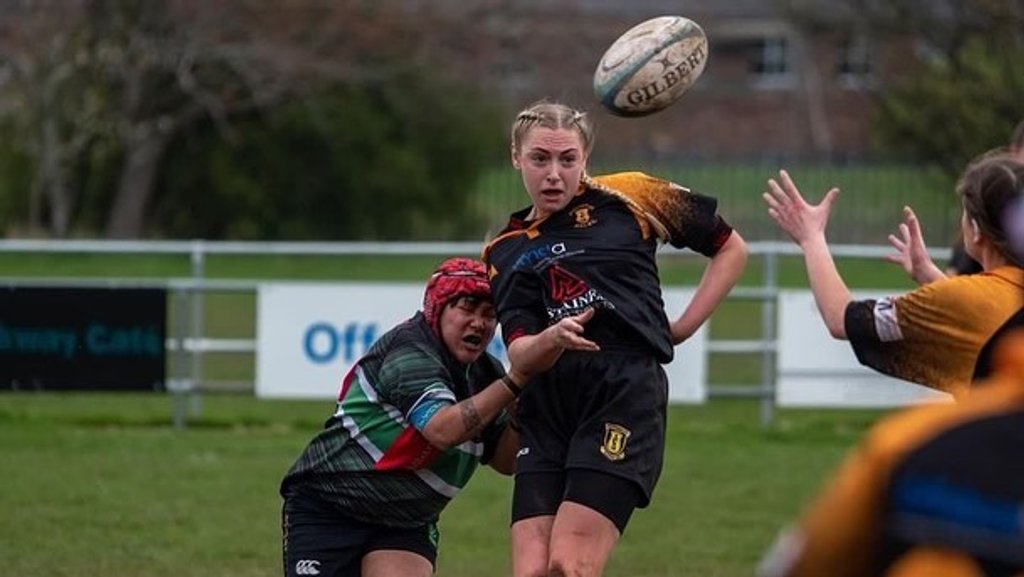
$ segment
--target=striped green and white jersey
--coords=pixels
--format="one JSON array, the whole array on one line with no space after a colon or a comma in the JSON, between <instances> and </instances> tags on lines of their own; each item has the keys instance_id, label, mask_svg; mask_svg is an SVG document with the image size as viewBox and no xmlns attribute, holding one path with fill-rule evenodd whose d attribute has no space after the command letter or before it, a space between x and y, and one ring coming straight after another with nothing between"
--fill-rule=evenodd
<instances>
[{"instance_id":1,"label":"striped green and white jersey","mask_svg":"<svg viewBox=\"0 0 1024 577\"><path fill-rule=\"evenodd\" d=\"M430 328L420 312L414 317L385 333L343 379L336 411L290 469L281 485L282 494L289 490L314 495L334 505L339 512L358 520L395 527L410 527L436 521L443 507L464 487L480 462L487 462L508 420L505 413L486 427L479 437L442 452L429 444L420 431L435 412L473 395L505 372L498 361L486 353L470 366L458 364Z\"/></svg>"}]
</instances>

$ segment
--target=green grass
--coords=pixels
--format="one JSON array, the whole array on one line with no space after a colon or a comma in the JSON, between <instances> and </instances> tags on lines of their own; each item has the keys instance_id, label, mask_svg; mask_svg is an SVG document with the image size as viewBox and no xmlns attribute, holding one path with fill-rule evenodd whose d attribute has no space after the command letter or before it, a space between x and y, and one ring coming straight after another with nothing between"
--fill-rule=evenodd
<instances>
[{"instance_id":1,"label":"green grass","mask_svg":"<svg viewBox=\"0 0 1024 577\"><path fill-rule=\"evenodd\" d=\"M0 393L0 450L4 457L4 490L0 492L0 555L4 574L26 577L93 575L99 577L255 577L280 575L279 479L331 410L330 402L270 402L239 395L205 395L203 415L181 431L171 428L171 400L164 395L68 394L24 394ZM629 577L747 576L779 527L796 516L803 502L815 493L825 475L880 413L869 411L782 411L770 432L758 426L757 407L753 402L717 400L703 406L671 407L665 469L651 507L637 513L614 555L605 575ZM507 517L511 482L485 468L444 513L438 575L461 577L509 574Z\"/></svg>"},{"instance_id":2,"label":"green grass","mask_svg":"<svg viewBox=\"0 0 1024 577\"><path fill-rule=\"evenodd\" d=\"M260 401L248 395L205 394L193 399L187 429L172 427L173 398L167 395L0 393L0 452L3 456L3 489L0 493L0 574L21 576L174 577L203 576L252 577L281 575L278 483L281 476L332 409L329 402ZM665 469L651 508L638 512L611 560L607 576L727 577L748 575L778 529L793 518L845 452L880 412L778 410L771 430L761 429L757 402L717 399L703 406L672 406ZM835 171L795 167L792 174L812 197L834 182L845 190L831 230L835 241L880 244L897 221L903 203L917 207L933 245L950 238L937 223L953 221L942 186L926 173L904 168ZM438 575L461 577L508 574L509 480L484 469L444 514ZM320 280L392 280L422 283L440 257L212 256L203 265L207 279ZM48 254L0 254L0 269L5 277L157 279L186 278L192 274L188 256ZM725 216L750 240L776 237L758 196L770 171L754 167L708 167L676 171L646 170L718 195ZM256 299L252 293L210 291L203 297L204 336L223 338L254 338ZM525 199L514 171L503 170L490 173L475 206L492 230ZM762 334L760 303L729 300L711 318L711 333L717 339L755 339ZM852 288L910 288L899 268L864 259L844 259L838 266ZM752 384L760 381L760 355L715 355L708 366L710 383ZM255 373L251 354L205 355L201 380L209 386L221 381L251 382ZM703 259L668 255L662 259L662 279L666 285L694 285L701 276ZM780 287L807 287L800 258L781 258L779 274ZM762 282L762 261L753 257L740 285L757 286ZM174 298L168 298L169 333L174 334L179 312Z\"/></svg>"},{"instance_id":3,"label":"green grass","mask_svg":"<svg viewBox=\"0 0 1024 577\"><path fill-rule=\"evenodd\" d=\"M902 206L911 204L917 212L927 241L934 246L943 246L953 239L958 226L959 205L949 178L937 171L914 166L876 165L854 166L797 165L786 167L809 202L817 202L831 186L839 186L841 194L829 226L830 238L834 243L885 244L887 234L893 232L902 218ZM770 163L758 165L701 164L664 166L640 165L591 167L591 173L598 174L627 170L639 170L680 183L718 198L721 214L747 238L753 240L769 240L782 238L767 213L760 194L767 189L767 178L777 177L779 165ZM489 230L498 230L508 213L527 204L528 200L517 172L508 167L497 167L483 176L471 206L487 224Z\"/></svg>"},{"instance_id":4,"label":"green grass","mask_svg":"<svg viewBox=\"0 0 1024 577\"><path fill-rule=\"evenodd\" d=\"M59 394L0 393L0 447L5 471L0 500L0 573L27 577L95 575L104 577L275 576L280 574L279 498L276 492L280 477L332 409L329 402L259 401L248 395L204 394L193 407L186 430L172 428L173 400L169 395ZM665 469L651 508L638 512L611 561L607 576L747 576L779 527L791 519L837 461L879 413L858 411L778 411L773 428L762 430L756 402L717 399L704 406L672 406ZM508 574L507 521L511 482L485 469L451 507L443 519L439 575L461 577ZM311 280L398 280L422 283L439 257L217 257L205 262L206 277L218 279ZM189 277L191 271L187 257L154 256L2 254L0 264L5 276L160 279ZM254 337L256 300L252 293L212 291L203 296L204 335L225 338ZM760 303L737 300L726 302L710 321L714 338L751 339L761 335ZM910 285L898 268L863 259L845 259L839 267L853 288L906 288ZM758 383L762 362L758 355L713 355L709 369L711 383ZM252 355L207 355L202 362L204 382L253 380ZM698 281L704 262L700 258L667 256L662 261L663 279L668 285L692 285ZM798 257L780 259L779 282L783 287L806 287L805 272ZM753 258L740 284L757 287L762 281L761 260ZM174 299L169 297L170 334L178 317Z\"/></svg>"}]
</instances>

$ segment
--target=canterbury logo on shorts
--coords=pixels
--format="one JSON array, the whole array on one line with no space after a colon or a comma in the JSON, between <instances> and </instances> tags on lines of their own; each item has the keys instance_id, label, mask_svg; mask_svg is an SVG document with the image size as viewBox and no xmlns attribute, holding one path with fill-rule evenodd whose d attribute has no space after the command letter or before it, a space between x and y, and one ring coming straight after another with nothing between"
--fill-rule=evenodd
<instances>
[{"instance_id":1,"label":"canterbury logo on shorts","mask_svg":"<svg viewBox=\"0 0 1024 577\"><path fill-rule=\"evenodd\" d=\"M316 560L299 560L295 566L295 571L296 575L320 575L320 562Z\"/></svg>"}]
</instances>

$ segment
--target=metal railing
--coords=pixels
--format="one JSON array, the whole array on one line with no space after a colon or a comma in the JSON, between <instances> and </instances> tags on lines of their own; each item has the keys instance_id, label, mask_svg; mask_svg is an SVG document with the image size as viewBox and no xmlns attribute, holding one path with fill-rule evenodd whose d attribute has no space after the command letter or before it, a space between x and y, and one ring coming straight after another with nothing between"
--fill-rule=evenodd
<instances>
[{"instance_id":1,"label":"metal railing","mask_svg":"<svg viewBox=\"0 0 1024 577\"><path fill-rule=\"evenodd\" d=\"M190 402L193 413L200 412L204 355L210 353L257 354L256 339L234 338L207 338L204 327L204 293L212 291L255 293L263 280L230 280L205 278L206 262L211 255L315 255L348 256L358 255L421 256L478 256L481 244L472 242L249 242L193 241L88 241L0 240L0 253L159 254L189 256L191 277L153 280L27 277L0 277L0 285L14 285L134 288L165 288L171 295L175 317L173 334L168 336L166 346L170 360L167 387L174 395L174 424L183 427ZM760 399L760 422L766 426L773 421L774 413L777 343L777 302L779 294L779 257L801 255L798 247L788 242L754 242L748 244L750 255L761 259L762 273L760 287L736 287L727 299L731 301L743 300L761 302L761 333L759 338L741 340L713 339L708 342L708 354L759 354L761 358L760 384L752 385L708 385L709 397L739 397ZM837 258L879 258L892 252L888 246L838 245L831 248ZM932 250L932 256L935 260L949 258L949 249Z\"/></svg>"}]
</instances>

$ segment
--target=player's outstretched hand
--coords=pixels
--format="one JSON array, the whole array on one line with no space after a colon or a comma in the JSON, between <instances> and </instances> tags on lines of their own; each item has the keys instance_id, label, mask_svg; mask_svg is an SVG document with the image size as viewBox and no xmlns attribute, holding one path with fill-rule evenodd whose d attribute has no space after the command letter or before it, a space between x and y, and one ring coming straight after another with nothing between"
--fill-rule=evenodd
<instances>
[{"instance_id":1,"label":"player's outstretched hand","mask_svg":"<svg viewBox=\"0 0 1024 577\"><path fill-rule=\"evenodd\" d=\"M828 191L820 203L815 206L806 202L786 170L780 170L778 179L768 179L769 191L764 192L762 196L768 207L768 214L794 242L802 247L810 240L823 239L831 209L837 198L840 189L834 187Z\"/></svg>"},{"instance_id":2,"label":"player's outstretched hand","mask_svg":"<svg viewBox=\"0 0 1024 577\"><path fill-rule=\"evenodd\" d=\"M586 323L592 319L595 313L594 308L588 308L582 313L562 319L545 331L551 331L551 336L555 345L562 349L588 351L599 351L601 347L592 341L583 337Z\"/></svg>"},{"instance_id":3,"label":"player's outstretched hand","mask_svg":"<svg viewBox=\"0 0 1024 577\"><path fill-rule=\"evenodd\" d=\"M903 210L904 221L899 225L899 235L893 234L888 235L888 241L897 250L896 254L886 255L885 259L889 262L900 265L911 278L921 286L928 283L945 277L944 273L936 266L930 257L924 241L919 221L911 207L905 206Z\"/></svg>"},{"instance_id":4,"label":"player's outstretched hand","mask_svg":"<svg viewBox=\"0 0 1024 577\"><path fill-rule=\"evenodd\" d=\"M514 340L509 346L508 353L510 361L521 373L531 376L550 369L565 350L592 351L600 351L600 346L583 336L585 324L593 318L595 309L589 308L580 314L564 318L537 334L524 336Z\"/></svg>"}]
</instances>

